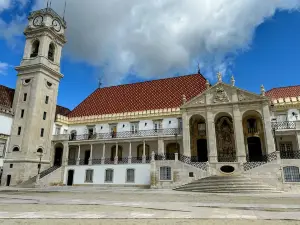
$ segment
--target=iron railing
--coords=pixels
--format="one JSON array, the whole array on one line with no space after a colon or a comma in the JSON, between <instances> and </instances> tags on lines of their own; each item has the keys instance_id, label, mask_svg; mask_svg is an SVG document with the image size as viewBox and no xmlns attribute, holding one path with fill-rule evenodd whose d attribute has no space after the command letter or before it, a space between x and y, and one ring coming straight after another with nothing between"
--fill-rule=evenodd
<instances>
[{"instance_id":1,"label":"iron railing","mask_svg":"<svg viewBox=\"0 0 300 225\"><path fill-rule=\"evenodd\" d=\"M106 164L115 164L115 160L110 157L111 158L105 158L104 160L100 159L92 159L92 165L98 165L102 164L103 161L105 165ZM131 164L141 164L143 163L143 159L140 157L131 157ZM127 157L121 157L123 158L118 158L117 164L129 164L129 158ZM72 159L69 159L68 161L68 165L76 165L76 160ZM88 165L90 164L86 163L86 160L82 159L79 160L79 165ZM145 161L145 163L150 163L152 157L146 156Z\"/></svg>"},{"instance_id":2,"label":"iron railing","mask_svg":"<svg viewBox=\"0 0 300 225\"><path fill-rule=\"evenodd\" d=\"M296 151L280 151L280 155L281 159L300 159L300 150Z\"/></svg>"},{"instance_id":3,"label":"iron railing","mask_svg":"<svg viewBox=\"0 0 300 225\"><path fill-rule=\"evenodd\" d=\"M272 129L278 130L289 129L296 129L296 123L293 121L284 121L280 122L272 122L271 127L272 125Z\"/></svg>"},{"instance_id":4,"label":"iron railing","mask_svg":"<svg viewBox=\"0 0 300 225\"><path fill-rule=\"evenodd\" d=\"M276 152L273 152L265 156L262 157L264 157L264 161L251 162L247 162L243 164L244 170L245 171L252 169L265 164L269 162L271 162L277 160L277 156ZM248 158L249 160L249 157Z\"/></svg>"},{"instance_id":5,"label":"iron railing","mask_svg":"<svg viewBox=\"0 0 300 225\"><path fill-rule=\"evenodd\" d=\"M182 129L180 128L169 128L167 129L156 129L146 130L132 131L116 132L102 133L86 134L78 135L74 134L74 133L69 135L69 141L88 140L107 139L122 138L126 138L150 136L161 136L178 135L182 134Z\"/></svg>"},{"instance_id":6,"label":"iron railing","mask_svg":"<svg viewBox=\"0 0 300 225\"><path fill-rule=\"evenodd\" d=\"M68 165L76 165L76 159L68 159Z\"/></svg>"},{"instance_id":7,"label":"iron railing","mask_svg":"<svg viewBox=\"0 0 300 225\"><path fill-rule=\"evenodd\" d=\"M208 169L208 163L206 162L195 162L195 158L194 157L190 157L180 154L179 153L178 159L182 162L190 165L201 169L207 171Z\"/></svg>"}]
</instances>

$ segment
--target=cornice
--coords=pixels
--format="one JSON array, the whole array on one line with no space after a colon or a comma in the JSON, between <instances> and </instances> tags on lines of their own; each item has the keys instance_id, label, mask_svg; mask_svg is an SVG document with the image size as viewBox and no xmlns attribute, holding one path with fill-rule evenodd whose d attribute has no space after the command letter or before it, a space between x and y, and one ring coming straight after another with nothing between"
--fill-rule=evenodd
<instances>
[{"instance_id":1,"label":"cornice","mask_svg":"<svg viewBox=\"0 0 300 225\"><path fill-rule=\"evenodd\" d=\"M57 115L56 123L65 124L69 125L74 124L79 124L100 123L109 123L127 120L127 121L130 120L135 119L133 120L142 119L147 119L159 117L159 118L169 116L181 116L182 112L181 114L180 108L168 108L164 109L151 110L132 112L128 112L112 114L108 114L92 116L78 117L69 118L61 115Z\"/></svg>"},{"instance_id":2,"label":"cornice","mask_svg":"<svg viewBox=\"0 0 300 225\"><path fill-rule=\"evenodd\" d=\"M0 113L8 114L9 115L13 116L14 114L13 109L12 108L8 108L4 106L1 106L0 104Z\"/></svg>"}]
</instances>

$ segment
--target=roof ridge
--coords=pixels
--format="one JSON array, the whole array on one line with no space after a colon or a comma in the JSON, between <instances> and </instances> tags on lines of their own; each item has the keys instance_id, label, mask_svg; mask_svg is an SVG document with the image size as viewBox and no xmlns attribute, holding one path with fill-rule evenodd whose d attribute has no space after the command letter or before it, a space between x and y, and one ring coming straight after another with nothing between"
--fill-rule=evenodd
<instances>
[{"instance_id":1,"label":"roof ridge","mask_svg":"<svg viewBox=\"0 0 300 225\"><path fill-rule=\"evenodd\" d=\"M138 82L130 83L115 85L99 88L95 89L97 90L100 89L116 87L126 86L140 84L146 83L159 81L164 80L172 79L176 79L184 77L199 75L202 76L206 81L206 78L201 74L195 73L197 74L189 74L177 76L163 78L151 80L140 81ZM94 93L95 91L94 92L90 94L90 95Z\"/></svg>"},{"instance_id":2,"label":"roof ridge","mask_svg":"<svg viewBox=\"0 0 300 225\"><path fill-rule=\"evenodd\" d=\"M272 91L272 90L285 88L296 87L300 87L300 83L299 85L294 85L284 86L278 87L274 87L267 91L268 92Z\"/></svg>"}]
</instances>

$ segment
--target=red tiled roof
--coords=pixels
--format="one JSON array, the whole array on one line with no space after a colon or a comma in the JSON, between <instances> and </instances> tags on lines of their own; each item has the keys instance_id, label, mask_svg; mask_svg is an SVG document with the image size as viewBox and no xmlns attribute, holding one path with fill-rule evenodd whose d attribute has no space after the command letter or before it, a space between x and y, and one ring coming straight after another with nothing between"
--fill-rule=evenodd
<instances>
[{"instance_id":1,"label":"red tiled roof","mask_svg":"<svg viewBox=\"0 0 300 225\"><path fill-rule=\"evenodd\" d=\"M206 80L201 74L189 75L176 77L143 82L109 87L101 88L96 90L74 109L67 117L77 117L108 114L126 112L130 112L156 109L173 108L180 107L182 104L182 95L185 94L187 101L203 92L206 88L205 84Z\"/></svg>"},{"instance_id":2,"label":"red tiled roof","mask_svg":"<svg viewBox=\"0 0 300 225\"><path fill-rule=\"evenodd\" d=\"M8 108L12 108L13 101L15 90L2 85L0 85L0 105L5 107Z\"/></svg>"},{"instance_id":3,"label":"red tiled roof","mask_svg":"<svg viewBox=\"0 0 300 225\"><path fill-rule=\"evenodd\" d=\"M266 92L266 95L270 97L272 99L276 99L290 97L296 97L300 96L300 85L296 85L298 86L292 86L282 87L274 88Z\"/></svg>"},{"instance_id":4,"label":"red tiled roof","mask_svg":"<svg viewBox=\"0 0 300 225\"><path fill-rule=\"evenodd\" d=\"M2 85L0 85L0 106L3 106L7 108L12 108L14 95L15 91L15 90ZM58 114L62 115L67 116L67 115L70 111L70 110L64 107L57 105L56 110L56 114Z\"/></svg>"}]
</instances>

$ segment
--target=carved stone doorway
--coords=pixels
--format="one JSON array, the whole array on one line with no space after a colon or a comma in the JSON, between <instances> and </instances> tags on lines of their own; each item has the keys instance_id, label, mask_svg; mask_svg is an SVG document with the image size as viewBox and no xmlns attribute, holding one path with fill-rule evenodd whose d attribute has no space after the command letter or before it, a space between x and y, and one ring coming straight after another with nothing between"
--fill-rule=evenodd
<instances>
[{"instance_id":1,"label":"carved stone doorway","mask_svg":"<svg viewBox=\"0 0 300 225\"><path fill-rule=\"evenodd\" d=\"M236 160L236 155L235 142L233 124L232 119L231 117L226 115L227 116L221 116L217 119L215 123L217 144L218 156L218 161L221 162L235 162Z\"/></svg>"},{"instance_id":2,"label":"carved stone doorway","mask_svg":"<svg viewBox=\"0 0 300 225\"><path fill-rule=\"evenodd\" d=\"M263 156L261 142L259 137L251 137L247 138L248 145L249 159L250 162L256 162L263 161Z\"/></svg>"},{"instance_id":3,"label":"carved stone doorway","mask_svg":"<svg viewBox=\"0 0 300 225\"><path fill-rule=\"evenodd\" d=\"M200 162L206 162L208 161L207 144L207 140L205 139L198 139L197 142L197 161Z\"/></svg>"}]
</instances>

